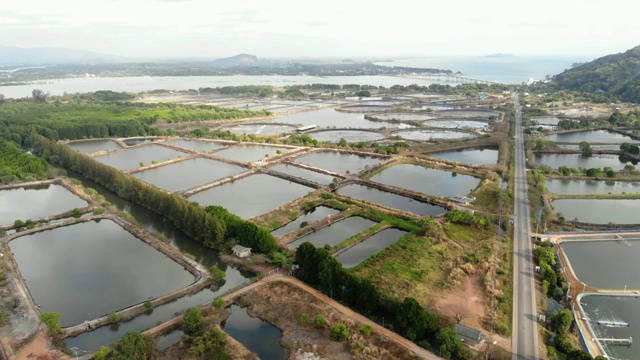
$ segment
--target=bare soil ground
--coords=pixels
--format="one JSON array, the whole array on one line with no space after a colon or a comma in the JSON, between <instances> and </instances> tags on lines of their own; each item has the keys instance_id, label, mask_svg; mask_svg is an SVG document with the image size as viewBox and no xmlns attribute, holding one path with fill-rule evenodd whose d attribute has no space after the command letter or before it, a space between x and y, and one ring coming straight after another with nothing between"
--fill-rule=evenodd
<instances>
[{"instance_id":1,"label":"bare soil ground","mask_svg":"<svg viewBox=\"0 0 640 360\"><path fill-rule=\"evenodd\" d=\"M419 359L416 355L394 342L383 336L374 333L368 337L360 333L360 324L306 292L288 283L278 282L266 284L251 291L240 297L237 301L241 306L248 306L248 311L250 315L259 317L275 325L283 331L282 345L289 350L289 359L297 359L310 358L314 355L323 359ZM330 326L337 323L344 323L349 331L348 341L338 342L330 340ZM328 320L325 326L318 329L312 324L315 316L321 314ZM301 321L303 314L307 314L309 318L309 323L305 324Z\"/></svg>"},{"instance_id":2,"label":"bare soil ground","mask_svg":"<svg viewBox=\"0 0 640 360\"><path fill-rule=\"evenodd\" d=\"M483 320L485 316L485 302L484 295L481 289L481 283L482 279L477 275L466 278L461 287L442 295L436 303L435 307L441 312L450 316L456 321L461 319L460 323L466 326L478 329L482 329Z\"/></svg>"}]
</instances>

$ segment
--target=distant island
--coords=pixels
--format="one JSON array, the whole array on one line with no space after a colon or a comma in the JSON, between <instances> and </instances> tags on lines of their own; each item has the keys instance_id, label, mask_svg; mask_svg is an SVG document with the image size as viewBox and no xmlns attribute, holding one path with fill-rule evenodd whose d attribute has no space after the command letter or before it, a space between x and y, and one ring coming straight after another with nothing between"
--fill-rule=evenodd
<instances>
[{"instance_id":1,"label":"distant island","mask_svg":"<svg viewBox=\"0 0 640 360\"><path fill-rule=\"evenodd\" d=\"M496 54L491 54L484 56L487 58L503 58L514 57L514 55L513 54L501 53L494 53Z\"/></svg>"}]
</instances>

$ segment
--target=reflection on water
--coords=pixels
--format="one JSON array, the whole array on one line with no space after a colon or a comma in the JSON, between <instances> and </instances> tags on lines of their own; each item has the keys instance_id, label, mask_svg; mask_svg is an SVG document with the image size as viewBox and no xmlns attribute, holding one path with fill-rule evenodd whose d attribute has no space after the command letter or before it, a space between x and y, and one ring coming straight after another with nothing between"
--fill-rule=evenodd
<instances>
[{"instance_id":1,"label":"reflection on water","mask_svg":"<svg viewBox=\"0 0 640 360\"><path fill-rule=\"evenodd\" d=\"M7 225L12 224L17 220L25 221L29 219L35 220L36 219L58 214L78 208L82 208L88 205L85 201L75 195L62 186L53 184L48 186L28 188L19 188L0 191L0 225Z\"/></svg>"},{"instance_id":2,"label":"reflection on water","mask_svg":"<svg viewBox=\"0 0 640 360\"><path fill-rule=\"evenodd\" d=\"M288 355L286 349L281 346L282 332L275 326L259 319L250 317L245 309L235 305L231 305L230 310L231 314L227 320L220 325L225 332L238 341L251 351L257 353L260 359L286 359Z\"/></svg>"}]
</instances>

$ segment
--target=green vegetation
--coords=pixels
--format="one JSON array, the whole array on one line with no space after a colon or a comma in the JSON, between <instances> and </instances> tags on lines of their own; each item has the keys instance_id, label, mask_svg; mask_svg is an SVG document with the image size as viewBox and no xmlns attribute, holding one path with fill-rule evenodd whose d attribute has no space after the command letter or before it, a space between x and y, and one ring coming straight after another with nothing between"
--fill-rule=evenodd
<instances>
[{"instance_id":1,"label":"green vegetation","mask_svg":"<svg viewBox=\"0 0 640 360\"><path fill-rule=\"evenodd\" d=\"M148 310L152 310L154 308L154 304L150 301L146 300L148 301L145 301L143 305L144 305L144 307Z\"/></svg>"},{"instance_id":2,"label":"green vegetation","mask_svg":"<svg viewBox=\"0 0 640 360\"><path fill-rule=\"evenodd\" d=\"M120 197L138 204L165 217L186 234L206 247L220 250L224 250L229 247L229 243L238 243L251 248L258 252L270 253L278 249L278 244L268 231L240 218L221 207L211 206L203 209L176 194L166 192L145 183L132 176L123 173L111 167L100 163L86 156L32 132L30 140L35 153L39 155L48 152L55 156L55 163L71 170L77 172L115 192Z\"/></svg>"},{"instance_id":3,"label":"green vegetation","mask_svg":"<svg viewBox=\"0 0 640 360\"><path fill-rule=\"evenodd\" d=\"M190 336L199 336L202 332L203 321L203 317L201 312L199 308L191 307L187 309L184 315L181 323L181 327L184 333Z\"/></svg>"},{"instance_id":4,"label":"green vegetation","mask_svg":"<svg viewBox=\"0 0 640 360\"><path fill-rule=\"evenodd\" d=\"M226 339L226 334L214 328L211 328L199 336L193 337L189 337L186 341L189 345L186 352L191 356L199 357L209 359L223 360L232 359L226 351L224 347Z\"/></svg>"},{"instance_id":5,"label":"green vegetation","mask_svg":"<svg viewBox=\"0 0 640 360\"><path fill-rule=\"evenodd\" d=\"M638 103L640 102L640 74L636 71L640 65L640 45L623 53L608 55L574 68L569 69L554 77L554 81L558 88L574 90L595 93L602 92L611 97L618 98L623 101Z\"/></svg>"},{"instance_id":6,"label":"green vegetation","mask_svg":"<svg viewBox=\"0 0 640 360\"><path fill-rule=\"evenodd\" d=\"M225 299L220 296L218 296L213 300L212 305L215 309L222 309L225 305L226 304Z\"/></svg>"},{"instance_id":7,"label":"green vegetation","mask_svg":"<svg viewBox=\"0 0 640 360\"><path fill-rule=\"evenodd\" d=\"M46 178L48 175L48 164L43 158L39 158L29 154L24 151L17 145L13 142L5 139L12 136L8 133L8 129L5 128L5 137L0 139L0 184L7 184L18 181L29 181ZM43 154L45 158L49 154Z\"/></svg>"},{"instance_id":8,"label":"green vegetation","mask_svg":"<svg viewBox=\"0 0 640 360\"><path fill-rule=\"evenodd\" d=\"M360 330L359 328L360 333L366 337L370 336L373 330L373 326L369 324L363 324L362 326L361 324Z\"/></svg>"},{"instance_id":9,"label":"green vegetation","mask_svg":"<svg viewBox=\"0 0 640 360\"><path fill-rule=\"evenodd\" d=\"M47 327L47 334L51 336L64 333L59 323L61 316L59 313L53 312L43 312L40 316L40 322L45 324Z\"/></svg>"},{"instance_id":10,"label":"green vegetation","mask_svg":"<svg viewBox=\"0 0 640 360\"><path fill-rule=\"evenodd\" d=\"M226 273L216 265L214 263L209 269L210 274L209 276L209 280L213 282L219 282L225 279Z\"/></svg>"},{"instance_id":11,"label":"green vegetation","mask_svg":"<svg viewBox=\"0 0 640 360\"><path fill-rule=\"evenodd\" d=\"M10 320L9 317L9 313L3 308L5 307L0 306L0 326L3 326L8 324Z\"/></svg>"},{"instance_id":12,"label":"green vegetation","mask_svg":"<svg viewBox=\"0 0 640 360\"><path fill-rule=\"evenodd\" d=\"M30 128L33 127L41 134L52 140L112 137L126 137L161 134L159 130L149 127L158 122L176 123L191 121L206 121L228 119L237 119L269 115L267 111L249 111L204 105L151 104L122 102L114 103L109 103L76 99L68 102L57 101L46 103L38 103L14 100L6 101L0 108L1 125L12 128L12 132L20 136L23 141L28 138Z\"/></svg>"},{"instance_id":13,"label":"green vegetation","mask_svg":"<svg viewBox=\"0 0 640 360\"><path fill-rule=\"evenodd\" d=\"M310 320L310 318L308 314L307 313L303 313L301 316L300 321L301 325L306 326L309 324Z\"/></svg>"},{"instance_id":14,"label":"green vegetation","mask_svg":"<svg viewBox=\"0 0 640 360\"><path fill-rule=\"evenodd\" d=\"M114 312L110 312L107 317L108 321L112 324L117 323L120 319L118 314Z\"/></svg>"},{"instance_id":15,"label":"green vegetation","mask_svg":"<svg viewBox=\"0 0 640 360\"><path fill-rule=\"evenodd\" d=\"M152 355L155 349L155 341L149 336L145 336L138 332L128 332L117 343L112 346L112 350L107 354L106 354L104 359L123 360L147 360L152 358ZM101 355L104 354L104 350Z\"/></svg>"},{"instance_id":16,"label":"green vegetation","mask_svg":"<svg viewBox=\"0 0 640 360\"><path fill-rule=\"evenodd\" d=\"M314 326L317 328L324 328L324 327L326 323L326 319L323 315L319 314L315 316L314 321Z\"/></svg>"},{"instance_id":17,"label":"green vegetation","mask_svg":"<svg viewBox=\"0 0 640 360\"><path fill-rule=\"evenodd\" d=\"M344 341L348 339L349 335L348 329L344 323L339 323L331 326L330 331L330 336L332 340L337 341Z\"/></svg>"}]
</instances>

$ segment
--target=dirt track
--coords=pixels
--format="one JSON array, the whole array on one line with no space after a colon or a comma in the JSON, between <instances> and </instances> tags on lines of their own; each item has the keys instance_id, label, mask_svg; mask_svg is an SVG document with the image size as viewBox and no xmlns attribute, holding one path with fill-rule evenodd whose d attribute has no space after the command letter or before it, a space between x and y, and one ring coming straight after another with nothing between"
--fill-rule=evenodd
<instances>
[{"instance_id":1,"label":"dirt track","mask_svg":"<svg viewBox=\"0 0 640 360\"><path fill-rule=\"evenodd\" d=\"M223 297L227 302L239 296L265 284L275 282L285 282L296 286L337 310L355 321L364 324L370 324L377 333L385 336L400 345L411 351L423 359L443 359L417 345L405 338L387 329L333 300L316 290L310 287L299 280L290 276L280 274L276 274L264 278ZM178 325L182 321L182 316L178 316L168 321L145 332L145 334L157 334L161 333L167 329Z\"/></svg>"}]
</instances>

